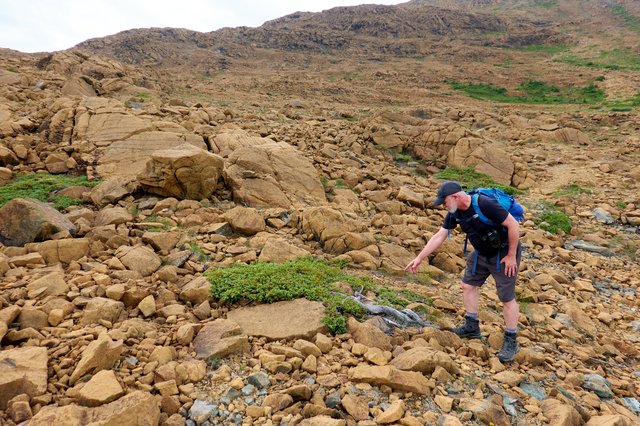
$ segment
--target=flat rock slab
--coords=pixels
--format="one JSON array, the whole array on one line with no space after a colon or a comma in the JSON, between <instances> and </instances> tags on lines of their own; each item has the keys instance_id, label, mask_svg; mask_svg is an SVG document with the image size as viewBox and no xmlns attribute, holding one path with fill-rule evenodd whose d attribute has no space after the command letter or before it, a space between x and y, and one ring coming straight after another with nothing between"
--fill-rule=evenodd
<instances>
[{"instance_id":1,"label":"flat rock slab","mask_svg":"<svg viewBox=\"0 0 640 426\"><path fill-rule=\"evenodd\" d=\"M47 364L48 360L46 348L36 347L28 347L0 351L0 410L6 409L8 401L15 396L25 393L31 397L41 395L46 391L47 383Z\"/></svg>"},{"instance_id":2,"label":"flat rock slab","mask_svg":"<svg viewBox=\"0 0 640 426\"><path fill-rule=\"evenodd\" d=\"M322 322L325 308L322 303L300 299L285 301L251 307L240 308L230 311L226 317L240 326L245 335L264 337L270 340L293 339L311 339L318 333L326 333L326 328Z\"/></svg>"},{"instance_id":3,"label":"flat rock slab","mask_svg":"<svg viewBox=\"0 0 640 426\"><path fill-rule=\"evenodd\" d=\"M242 334L242 331L238 324L227 319L218 319L208 323L200 330L193 343L196 352L198 357L206 359L214 356L219 358L223 358L231 355L249 352L251 348L246 335Z\"/></svg>"},{"instance_id":4,"label":"flat rock slab","mask_svg":"<svg viewBox=\"0 0 640 426\"><path fill-rule=\"evenodd\" d=\"M74 404L59 407L51 405L46 406L33 417L29 424L33 426L68 425L114 425L123 426L156 425L160 423L160 410L157 397L142 391L135 391L108 404L93 408L84 407Z\"/></svg>"}]
</instances>

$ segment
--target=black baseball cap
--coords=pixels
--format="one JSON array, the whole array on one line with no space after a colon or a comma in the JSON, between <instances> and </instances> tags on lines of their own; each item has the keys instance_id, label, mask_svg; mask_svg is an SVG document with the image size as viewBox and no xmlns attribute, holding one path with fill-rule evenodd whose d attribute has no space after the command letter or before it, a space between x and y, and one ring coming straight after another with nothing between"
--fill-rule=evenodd
<instances>
[{"instance_id":1,"label":"black baseball cap","mask_svg":"<svg viewBox=\"0 0 640 426\"><path fill-rule=\"evenodd\" d=\"M434 206L438 206L444 203L445 198L450 195L460 192L462 189L461 185L457 182L453 181L445 181L440 187L437 193L437 197L435 199L433 203Z\"/></svg>"}]
</instances>

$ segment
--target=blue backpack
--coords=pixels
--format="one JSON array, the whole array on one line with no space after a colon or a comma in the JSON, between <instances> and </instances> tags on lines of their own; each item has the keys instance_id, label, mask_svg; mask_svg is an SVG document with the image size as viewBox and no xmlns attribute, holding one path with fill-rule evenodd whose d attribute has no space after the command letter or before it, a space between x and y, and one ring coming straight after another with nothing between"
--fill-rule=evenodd
<instances>
[{"instance_id":1,"label":"blue backpack","mask_svg":"<svg viewBox=\"0 0 640 426\"><path fill-rule=\"evenodd\" d=\"M474 211L474 215L466 221L469 221L477 218L489 226L497 228L502 226L494 222L484 215L479 206L478 199L481 194L495 200L514 217L516 221L521 222L525 221L524 209L522 205L517 202L513 196L497 188L478 188L466 193L472 198L471 205ZM478 258L477 251L472 268L472 274L475 275L476 267ZM464 246L464 255L467 251L468 238L466 236ZM500 255L497 258L497 270L500 271Z\"/></svg>"},{"instance_id":2,"label":"blue backpack","mask_svg":"<svg viewBox=\"0 0 640 426\"><path fill-rule=\"evenodd\" d=\"M490 226L497 227L498 225L483 214L479 206L478 201L479 195L483 195L495 200L519 222L523 222L525 218L523 206L517 202L513 196L497 188L478 188L467 193L472 197L472 206L478 219Z\"/></svg>"}]
</instances>

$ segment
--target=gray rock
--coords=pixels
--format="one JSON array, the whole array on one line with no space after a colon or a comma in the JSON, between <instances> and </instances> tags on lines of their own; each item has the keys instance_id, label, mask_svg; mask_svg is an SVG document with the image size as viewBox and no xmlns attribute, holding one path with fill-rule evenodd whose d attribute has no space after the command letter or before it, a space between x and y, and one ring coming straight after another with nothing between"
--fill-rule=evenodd
<instances>
[{"instance_id":1,"label":"gray rock","mask_svg":"<svg viewBox=\"0 0 640 426\"><path fill-rule=\"evenodd\" d=\"M251 384L246 384L242 389L242 395L247 396L251 395L255 392L256 388L255 386Z\"/></svg>"},{"instance_id":2,"label":"gray rock","mask_svg":"<svg viewBox=\"0 0 640 426\"><path fill-rule=\"evenodd\" d=\"M214 405L202 400L196 400L192 406L189 411L189 416L195 423L200 424L204 423L213 413L216 408Z\"/></svg>"},{"instance_id":3,"label":"gray rock","mask_svg":"<svg viewBox=\"0 0 640 426\"><path fill-rule=\"evenodd\" d=\"M595 245L584 241L578 240L573 240L568 243L575 248L581 249L587 251L597 253L606 256L613 256L613 254L608 248Z\"/></svg>"},{"instance_id":4,"label":"gray rock","mask_svg":"<svg viewBox=\"0 0 640 426\"><path fill-rule=\"evenodd\" d=\"M582 387L586 389L594 392L601 398L612 398L615 396L612 392L609 387L610 383L603 377L597 374L588 374L584 376L584 381Z\"/></svg>"},{"instance_id":5,"label":"gray rock","mask_svg":"<svg viewBox=\"0 0 640 426\"><path fill-rule=\"evenodd\" d=\"M640 401L637 400L639 399L628 397L623 397L625 398L621 398L625 405L633 412L637 415L640 414Z\"/></svg>"},{"instance_id":6,"label":"gray rock","mask_svg":"<svg viewBox=\"0 0 640 426\"><path fill-rule=\"evenodd\" d=\"M326 406L330 408L337 408L341 403L341 401L340 394L336 391L328 395L325 401Z\"/></svg>"},{"instance_id":7,"label":"gray rock","mask_svg":"<svg viewBox=\"0 0 640 426\"><path fill-rule=\"evenodd\" d=\"M247 382L252 385L259 389L264 389L269 387L270 385L269 377L266 373L262 372L258 372L247 377Z\"/></svg>"},{"instance_id":8,"label":"gray rock","mask_svg":"<svg viewBox=\"0 0 640 426\"><path fill-rule=\"evenodd\" d=\"M226 392L220 399L223 403L228 405L230 403L242 395L241 391L233 388L229 388Z\"/></svg>"},{"instance_id":9,"label":"gray rock","mask_svg":"<svg viewBox=\"0 0 640 426\"><path fill-rule=\"evenodd\" d=\"M611 214L605 210L601 208L595 208L592 212L596 220L602 223L609 224L611 224L615 222L615 220Z\"/></svg>"},{"instance_id":10,"label":"gray rock","mask_svg":"<svg viewBox=\"0 0 640 426\"><path fill-rule=\"evenodd\" d=\"M504 394L502 400L504 409L510 416L517 417L518 413L515 404L518 401L515 398L505 395Z\"/></svg>"},{"instance_id":11,"label":"gray rock","mask_svg":"<svg viewBox=\"0 0 640 426\"><path fill-rule=\"evenodd\" d=\"M519 386L524 392L533 397L539 400L543 400L547 398L547 394L544 388L538 384L526 382L522 382Z\"/></svg>"}]
</instances>

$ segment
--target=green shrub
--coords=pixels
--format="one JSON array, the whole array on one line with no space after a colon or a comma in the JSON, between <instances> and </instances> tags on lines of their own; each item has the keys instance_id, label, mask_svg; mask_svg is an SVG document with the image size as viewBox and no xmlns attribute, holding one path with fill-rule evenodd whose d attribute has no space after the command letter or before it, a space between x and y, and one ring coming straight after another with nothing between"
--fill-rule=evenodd
<instances>
[{"instance_id":1,"label":"green shrub","mask_svg":"<svg viewBox=\"0 0 640 426\"><path fill-rule=\"evenodd\" d=\"M572 224L570 219L564 212L560 211L554 206L546 203L542 212L534 221L539 227L551 233L557 234L561 231L568 234L571 230Z\"/></svg>"},{"instance_id":2,"label":"green shrub","mask_svg":"<svg viewBox=\"0 0 640 426\"><path fill-rule=\"evenodd\" d=\"M439 179L457 181L468 190L484 187L498 188L510 194L516 194L522 192L511 186L502 184L496 182L489 176L475 171L472 167L462 169L453 167L448 167L436 176Z\"/></svg>"},{"instance_id":3,"label":"green shrub","mask_svg":"<svg viewBox=\"0 0 640 426\"><path fill-rule=\"evenodd\" d=\"M190 241L188 244L188 248L192 253L197 254L200 262L205 262L209 260L208 257L198 242L194 241Z\"/></svg>"},{"instance_id":4,"label":"green shrub","mask_svg":"<svg viewBox=\"0 0 640 426\"><path fill-rule=\"evenodd\" d=\"M581 194L591 194L592 192L591 190L583 188L579 185L575 183L563 186L553 194L555 198L559 197L566 196L574 198Z\"/></svg>"},{"instance_id":5,"label":"green shrub","mask_svg":"<svg viewBox=\"0 0 640 426\"><path fill-rule=\"evenodd\" d=\"M344 188L348 188L348 186L344 180L340 178L335 180L335 188L344 189Z\"/></svg>"},{"instance_id":6,"label":"green shrub","mask_svg":"<svg viewBox=\"0 0 640 426\"><path fill-rule=\"evenodd\" d=\"M320 178L321 183L324 188L326 189L328 187L329 183L329 178L327 176L323 175Z\"/></svg>"},{"instance_id":7,"label":"green shrub","mask_svg":"<svg viewBox=\"0 0 640 426\"><path fill-rule=\"evenodd\" d=\"M573 53L566 54L554 60L577 66L601 69L620 70L640 70L640 56L634 51L626 47L622 47L609 50L602 50L596 55L579 56Z\"/></svg>"},{"instance_id":8,"label":"green shrub","mask_svg":"<svg viewBox=\"0 0 640 426\"><path fill-rule=\"evenodd\" d=\"M534 104L591 104L601 102L605 99L606 95L604 91L598 87L595 83L591 83L583 87L569 87L561 89L552 85L537 81L529 81L520 84L516 89L526 94L520 95L510 95L505 88L493 86L492 84L478 83L461 83L455 82L451 83L451 87L464 92L469 96L473 98L500 102Z\"/></svg>"},{"instance_id":9,"label":"green shrub","mask_svg":"<svg viewBox=\"0 0 640 426\"><path fill-rule=\"evenodd\" d=\"M79 205L84 202L78 199L74 199L67 196L55 194L55 192L70 186L82 186L93 187L101 182L95 181L89 182L86 177L73 177L66 175L54 175L43 173L30 173L17 175L14 180L0 187L0 207L5 205L9 201L15 198L31 198L39 200L43 202L53 202L55 207L60 211L72 205Z\"/></svg>"},{"instance_id":10,"label":"green shrub","mask_svg":"<svg viewBox=\"0 0 640 426\"><path fill-rule=\"evenodd\" d=\"M483 83L465 83L453 82L450 84L453 89L463 91L470 97L477 99L486 99L501 102L510 102L513 100L511 96L507 95L507 91L505 88L493 86L491 83L487 84Z\"/></svg>"},{"instance_id":11,"label":"green shrub","mask_svg":"<svg viewBox=\"0 0 640 426\"><path fill-rule=\"evenodd\" d=\"M409 153L393 151L392 155L393 155L395 161L400 162L409 162L413 160L414 160L413 156Z\"/></svg>"},{"instance_id":12,"label":"green shrub","mask_svg":"<svg viewBox=\"0 0 640 426\"><path fill-rule=\"evenodd\" d=\"M514 50L528 52L541 52L550 54L554 54L562 52L570 48L565 44L534 44L512 49Z\"/></svg>"},{"instance_id":13,"label":"green shrub","mask_svg":"<svg viewBox=\"0 0 640 426\"><path fill-rule=\"evenodd\" d=\"M413 301L426 299L419 294L405 290L396 291L384 286L377 286L367 277L356 277L343 272L340 266L307 257L280 264L257 262L250 265L237 264L226 268L209 269L205 274L211 284L211 295L213 299L233 303L242 299L257 302L268 303L299 298L323 302L326 307L323 322L333 334L346 333L346 315L362 318L365 310L352 299L344 296L343 292L336 286L337 282L347 283L353 290L370 291L376 294L376 302L402 309Z\"/></svg>"},{"instance_id":14,"label":"green shrub","mask_svg":"<svg viewBox=\"0 0 640 426\"><path fill-rule=\"evenodd\" d=\"M338 318L347 313L358 318L363 317L364 311L355 301L340 294L336 282L345 282L355 289L372 287L370 281L364 278L359 278L343 273L341 268L307 257L280 264L259 262L249 265L234 265L227 268L211 269L205 273L211 284L211 295L216 300L233 303L241 299L265 303L294 299L303 297L311 300L324 302L327 307L324 322L333 334L339 334L346 331L346 320Z\"/></svg>"}]
</instances>

